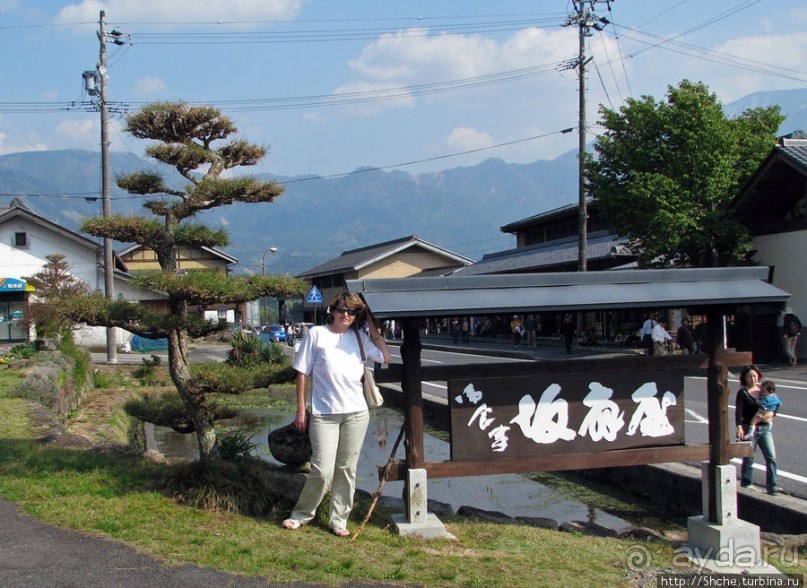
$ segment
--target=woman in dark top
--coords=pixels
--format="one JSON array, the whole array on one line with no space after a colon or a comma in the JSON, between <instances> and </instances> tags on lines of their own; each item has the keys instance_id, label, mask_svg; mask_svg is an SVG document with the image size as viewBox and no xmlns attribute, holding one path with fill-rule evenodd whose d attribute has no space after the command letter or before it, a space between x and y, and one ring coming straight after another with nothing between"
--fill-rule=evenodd
<instances>
[{"instance_id":1,"label":"woman in dark top","mask_svg":"<svg viewBox=\"0 0 807 588\"><path fill-rule=\"evenodd\" d=\"M737 438L741 440L751 427L751 421L759 406L760 392L759 382L762 374L756 366L751 365L743 368L740 377L741 387L738 391L735 404L735 423L737 427ZM769 494L777 494L780 490L777 484L777 467L774 442L771 430L772 423L765 423L754 428L752 441L755 450L758 445L761 450L766 463L766 487ZM741 486L748 489L752 489L753 468L755 459L752 455L743 459L741 470Z\"/></svg>"}]
</instances>

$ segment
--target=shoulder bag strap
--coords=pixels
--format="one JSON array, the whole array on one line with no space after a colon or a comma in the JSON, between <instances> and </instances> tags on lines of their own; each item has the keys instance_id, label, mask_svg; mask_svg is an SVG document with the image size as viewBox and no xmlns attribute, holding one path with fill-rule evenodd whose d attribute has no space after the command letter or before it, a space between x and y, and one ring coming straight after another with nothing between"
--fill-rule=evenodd
<instances>
[{"instance_id":1,"label":"shoulder bag strap","mask_svg":"<svg viewBox=\"0 0 807 588\"><path fill-rule=\"evenodd\" d=\"M362 364L366 362L366 358L364 349L362 341L359 333L357 329L353 329L356 336L357 340L360 350L362 360Z\"/></svg>"}]
</instances>

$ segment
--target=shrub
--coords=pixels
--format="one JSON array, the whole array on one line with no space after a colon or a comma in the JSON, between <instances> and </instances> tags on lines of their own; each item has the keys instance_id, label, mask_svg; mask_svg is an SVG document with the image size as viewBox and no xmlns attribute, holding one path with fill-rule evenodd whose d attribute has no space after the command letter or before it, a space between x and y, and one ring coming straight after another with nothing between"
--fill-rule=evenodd
<instances>
[{"instance_id":1,"label":"shrub","mask_svg":"<svg viewBox=\"0 0 807 588\"><path fill-rule=\"evenodd\" d=\"M160 395L145 394L133 397L126 401L123 407L126 414L144 421L160 426L169 427L177 432L185 434L194 432L194 427L187 415L186 406L184 402L177 393L168 393ZM211 401L209 408L215 420L234 417L238 412L234 409Z\"/></svg>"},{"instance_id":2,"label":"shrub","mask_svg":"<svg viewBox=\"0 0 807 588\"><path fill-rule=\"evenodd\" d=\"M160 365L161 361L160 357L152 354L150 359L144 358L142 360L142 364L135 369L133 373L134 377L144 386L153 386L158 384L158 379L156 373L156 368Z\"/></svg>"},{"instance_id":3,"label":"shrub","mask_svg":"<svg viewBox=\"0 0 807 588\"><path fill-rule=\"evenodd\" d=\"M251 441L250 435L240 431L235 431L218 437L216 443L216 452L219 458L225 461L238 462L252 457L252 452L257 449L257 445Z\"/></svg>"},{"instance_id":4,"label":"shrub","mask_svg":"<svg viewBox=\"0 0 807 588\"><path fill-rule=\"evenodd\" d=\"M35 369L29 370L21 384L9 391L10 396L29 399L51 409L56 407L60 389L59 384L62 366L52 361L37 362Z\"/></svg>"},{"instance_id":5,"label":"shrub","mask_svg":"<svg viewBox=\"0 0 807 588\"><path fill-rule=\"evenodd\" d=\"M247 390L255 388L255 374L261 367L248 367L232 365L224 363L211 363L192 366L194 384L202 388L206 392L237 395Z\"/></svg>"},{"instance_id":6,"label":"shrub","mask_svg":"<svg viewBox=\"0 0 807 588\"><path fill-rule=\"evenodd\" d=\"M278 508L288 508L287 504L277 505L276 492L264 474L265 466L260 460L248 459L235 462L214 459L174 465L168 470L163 482L164 490L181 502L203 510L231 512L252 516L272 516Z\"/></svg>"}]
</instances>

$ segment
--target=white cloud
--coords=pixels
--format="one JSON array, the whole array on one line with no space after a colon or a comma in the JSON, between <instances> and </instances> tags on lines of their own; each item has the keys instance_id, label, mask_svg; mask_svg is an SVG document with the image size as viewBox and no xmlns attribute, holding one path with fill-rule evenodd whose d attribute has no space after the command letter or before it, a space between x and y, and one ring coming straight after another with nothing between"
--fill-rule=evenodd
<instances>
[{"instance_id":1,"label":"white cloud","mask_svg":"<svg viewBox=\"0 0 807 588\"><path fill-rule=\"evenodd\" d=\"M534 28L524 29L501 41L476 35L432 34L426 28L412 28L384 35L365 47L359 57L349 62L350 67L360 76L360 80L338 87L335 93L351 91L402 88L441 82L459 82L436 88L424 88L421 93L433 101L451 101L460 96L458 108L468 107L477 100L482 100L480 108L485 108L493 99L502 109L513 100L519 99L512 90L513 86L505 81L483 77L536 67L528 75L532 80L529 92L536 92L537 83L545 94L568 83L555 70L555 65L576 56L576 37L565 31L550 31ZM414 106L416 96L407 94L373 103L373 108L363 110L361 114L372 114L384 109ZM484 93L458 93L454 91L443 92L464 85L485 85L488 91ZM522 85L519 92L524 93L526 88Z\"/></svg>"},{"instance_id":2,"label":"white cloud","mask_svg":"<svg viewBox=\"0 0 807 588\"><path fill-rule=\"evenodd\" d=\"M786 89L805 86L803 71L807 71L807 31L785 35L753 36L733 39L715 49L718 53L730 55L745 66L758 71L747 71L729 67L723 69L724 75L710 84L710 89L716 91L722 102L730 102L752 92L763 90ZM776 75L766 76L756 72L765 70Z\"/></svg>"},{"instance_id":3,"label":"white cloud","mask_svg":"<svg viewBox=\"0 0 807 588\"><path fill-rule=\"evenodd\" d=\"M64 120L57 125L54 130L54 137L74 146L82 145L88 147L92 144L96 149L100 140L100 122L95 120L85 118L77 120Z\"/></svg>"},{"instance_id":4,"label":"white cloud","mask_svg":"<svg viewBox=\"0 0 807 588\"><path fill-rule=\"evenodd\" d=\"M343 100L342 104L347 105L351 112L366 115L374 114L384 109L392 107L406 107L414 105L414 99L411 92L395 84L361 81L339 86L333 93L336 98ZM368 102L362 102L363 99L371 96L378 99Z\"/></svg>"},{"instance_id":5,"label":"white cloud","mask_svg":"<svg viewBox=\"0 0 807 588\"><path fill-rule=\"evenodd\" d=\"M135 92L141 95L153 95L162 92L167 86L164 80L150 76L148 77L142 78L136 81L134 85Z\"/></svg>"},{"instance_id":6,"label":"white cloud","mask_svg":"<svg viewBox=\"0 0 807 588\"><path fill-rule=\"evenodd\" d=\"M492 137L489 133L466 127L460 127L451 131L445 140L445 144L448 149L459 152L488 147L495 143Z\"/></svg>"},{"instance_id":7,"label":"white cloud","mask_svg":"<svg viewBox=\"0 0 807 588\"><path fill-rule=\"evenodd\" d=\"M575 37L564 32L529 29L521 30L500 44L491 39L475 35L467 36L451 34L426 35L428 29L408 29L392 34L384 35L364 49L359 58L350 62L350 66L367 78L410 84L425 80L470 78L497 72L559 62L575 56Z\"/></svg>"},{"instance_id":8,"label":"white cloud","mask_svg":"<svg viewBox=\"0 0 807 588\"><path fill-rule=\"evenodd\" d=\"M264 20L287 20L295 18L305 0L109 0L84 0L78 3L66 6L60 11L57 21L66 22L97 21L101 10L105 10L107 19L112 21L143 20L150 22L186 22L190 21L253 22Z\"/></svg>"},{"instance_id":9,"label":"white cloud","mask_svg":"<svg viewBox=\"0 0 807 588\"><path fill-rule=\"evenodd\" d=\"M10 142L9 137L5 132L0 132L0 155L22 152L47 150L49 147L36 134L32 133L23 137L16 137Z\"/></svg>"}]
</instances>

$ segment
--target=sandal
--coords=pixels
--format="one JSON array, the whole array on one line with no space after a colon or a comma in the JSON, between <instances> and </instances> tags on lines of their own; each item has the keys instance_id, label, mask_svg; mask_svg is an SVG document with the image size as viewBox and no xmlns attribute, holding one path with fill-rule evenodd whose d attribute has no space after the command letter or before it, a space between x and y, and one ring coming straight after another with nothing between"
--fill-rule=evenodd
<instances>
[{"instance_id":1,"label":"sandal","mask_svg":"<svg viewBox=\"0 0 807 588\"><path fill-rule=\"evenodd\" d=\"M332 531L336 536L341 537L346 537L350 536L350 533L348 529L344 528L332 528Z\"/></svg>"},{"instance_id":2,"label":"sandal","mask_svg":"<svg viewBox=\"0 0 807 588\"><path fill-rule=\"evenodd\" d=\"M296 530L301 526L301 522L297 520L289 518L290 519L286 519L282 522L282 526L286 529L291 530Z\"/></svg>"}]
</instances>

